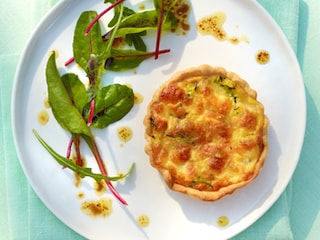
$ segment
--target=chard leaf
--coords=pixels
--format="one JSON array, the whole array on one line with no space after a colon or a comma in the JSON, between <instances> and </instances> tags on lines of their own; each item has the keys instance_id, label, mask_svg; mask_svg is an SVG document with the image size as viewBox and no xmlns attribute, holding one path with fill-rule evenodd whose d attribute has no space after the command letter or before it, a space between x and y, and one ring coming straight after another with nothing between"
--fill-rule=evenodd
<instances>
[{"instance_id":1,"label":"chard leaf","mask_svg":"<svg viewBox=\"0 0 320 240\"><path fill-rule=\"evenodd\" d=\"M82 115L74 104L67 90L64 85L57 68L55 58L55 52L52 52L48 60L46 68L46 78L48 93L48 97L54 117L61 126L61 127L70 132L76 134L81 134L89 136L92 136L91 132L86 123Z\"/></svg>"},{"instance_id":2,"label":"chard leaf","mask_svg":"<svg viewBox=\"0 0 320 240\"><path fill-rule=\"evenodd\" d=\"M107 70L114 71L123 71L135 68L139 66L143 61L155 55L154 54L153 52L148 52L140 51L129 49L112 49L111 55L110 59L108 59L105 65L105 69Z\"/></svg>"},{"instance_id":3,"label":"chard leaf","mask_svg":"<svg viewBox=\"0 0 320 240\"><path fill-rule=\"evenodd\" d=\"M88 98L85 86L84 85L80 80L76 74L72 73L67 73L61 77L64 85L72 101L77 108L80 113L82 113L85 105L88 103Z\"/></svg>"},{"instance_id":4,"label":"chard leaf","mask_svg":"<svg viewBox=\"0 0 320 240\"><path fill-rule=\"evenodd\" d=\"M74 33L73 46L73 51L75 62L79 64L81 68L87 72L88 67L90 68L89 64L91 60L91 56L94 55L98 57L104 52L106 46L102 39L100 26L98 23L93 26L88 35L84 35L88 25L92 22L97 15L96 11L85 11L79 17L76 25Z\"/></svg>"},{"instance_id":5,"label":"chard leaf","mask_svg":"<svg viewBox=\"0 0 320 240\"><path fill-rule=\"evenodd\" d=\"M33 132L36 137L41 144L57 162L61 165L68 168L73 171L77 173L78 173L81 178L88 177L90 177L94 179L98 182L100 182L105 179L112 181L117 181L125 178L132 172L134 167L134 162L131 166L126 174L117 176L111 177L105 175L94 173L93 173L91 168L81 167L79 166L70 159L64 157L60 155L51 148L40 136L34 129Z\"/></svg>"},{"instance_id":6,"label":"chard leaf","mask_svg":"<svg viewBox=\"0 0 320 240\"><path fill-rule=\"evenodd\" d=\"M118 30L115 36L116 38L120 38L126 36L128 34L134 34L141 33L148 30L152 30L156 28L155 27L151 27L147 26L149 27L142 27L138 28L130 27L122 28L118 29Z\"/></svg>"},{"instance_id":7,"label":"chard leaf","mask_svg":"<svg viewBox=\"0 0 320 240\"><path fill-rule=\"evenodd\" d=\"M137 50L141 51L146 52L147 48L147 47L143 40L141 36L142 36L146 35L146 31L145 31L134 34L127 34L125 38L126 43L130 46L134 45L134 48Z\"/></svg>"},{"instance_id":8,"label":"chard leaf","mask_svg":"<svg viewBox=\"0 0 320 240\"><path fill-rule=\"evenodd\" d=\"M119 10L115 16L117 18L113 19L116 20L116 21L112 30L107 34L108 38L106 38L107 42L106 46L106 50L105 50L103 62L105 62L107 58L109 58L111 53L112 45L114 41L115 37L116 39L116 34L118 30L120 23L121 22L124 10L124 8L123 4L119 4L121 5L116 7L118 8L119 6ZM103 63L102 65L104 66Z\"/></svg>"},{"instance_id":9,"label":"chard leaf","mask_svg":"<svg viewBox=\"0 0 320 240\"><path fill-rule=\"evenodd\" d=\"M126 35L127 34L140 33L144 31L157 29L158 25L158 18L157 11L155 10L147 10L149 11L145 11L132 14L123 19L120 24L117 32L116 37L121 37ZM177 21L175 17L170 13L167 13L169 17L166 18L162 25L162 30L168 30L175 29L177 26Z\"/></svg>"},{"instance_id":10,"label":"chard leaf","mask_svg":"<svg viewBox=\"0 0 320 240\"><path fill-rule=\"evenodd\" d=\"M147 10L149 11L137 12L139 13L134 13L128 16L122 20L119 26L119 29L124 28L142 28L149 27L153 28L157 26L157 12L154 10Z\"/></svg>"},{"instance_id":11,"label":"chard leaf","mask_svg":"<svg viewBox=\"0 0 320 240\"><path fill-rule=\"evenodd\" d=\"M95 104L94 115L93 120L91 126L98 128L105 128L110 124L119 120L122 118L130 111L134 104L134 94L132 89L124 85L117 84L114 84L104 87L99 91L97 92L95 100Z\"/></svg>"},{"instance_id":12,"label":"chard leaf","mask_svg":"<svg viewBox=\"0 0 320 240\"><path fill-rule=\"evenodd\" d=\"M114 10L114 15L111 21L109 22L108 27L113 27L117 22L120 12L119 8L117 6ZM133 11L133 10L129 8L124 6L123 11L122 18L126 17L135 13L135 11Z\"/></svg>"}]
</instances>

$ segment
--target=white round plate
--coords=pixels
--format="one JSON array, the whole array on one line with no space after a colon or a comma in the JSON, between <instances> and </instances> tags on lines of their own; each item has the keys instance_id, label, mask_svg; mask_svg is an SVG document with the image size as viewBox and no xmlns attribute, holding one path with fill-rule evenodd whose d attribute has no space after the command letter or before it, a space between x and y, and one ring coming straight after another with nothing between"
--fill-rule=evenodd
<instances>
[{"instance_id":1,"label":"white round plate","mask_svg":"<svg viewBox=\"0 0 320 240\"><path fill-rule=\"evenodd\" d=\"M49 54L53 49L58 51L57 63L61 71L74 71L85 77L75 65L65 69L64 62L72 56L72 42L75 23L82 11L93 10L100 12L106 7L101 0L66 0L60 2L41 22L31 37L21 57L15 79L12 103L12 119L13 133L17 151L22 167L32 187L44 203L58 218L75 231L89 239L150 239L154 240L193 239L224 239L232 237L247 228L266 212L279 197L289 182L298 162L304 137L306 117L306 108L304 86L299 66L294 53L284 35L268 13L254 0L235 1L231 0L191 0L190 31L187 36L164 35L161 44L161 49L170 48L172 52L160 56L159 60L150 59L142 63L138 69L119 74L107 73L104 78L104 84L115 82L129 84L145 98L142 103L135 106L125 118L103 130L94 132L106 164L111 175L126 171L133 161L137 165L132 175L125 180L115 184L119 192L128 202L129 206L122 206L109 191L102 196L97 196L91 179L85 178L80 187L75 187L73 173L67 169L63 170L39 143L33 134L33 128L59 153L64 156L67 147L69 136L56 122L49 109L45 108L43 103L47 96L45 77L45 67ZM168 189L155 169L150 166L148 158L144 152L145 143L143 121L148 103L156 89L176 71L206 63L223 67L229 71L234 71L249 82L250 86L258 91L258 99L264 104L266 113L270 120L269 136L270 150L261 174L249 185L215 202L203 202ZM195 24L200 18L213 14L218 11L224 12L227 17L224 27L229 36L245 36L248 41L241 41L237 44L217 40L213 37L200 35L196 29ZM94 200L102 197L113 199L113 212L108 218L93 218L86 215L80 210L81 203L86 200ZM119 126L129 126L133 131L133 138L124 144L118 139L116 131ZM270 62L264 65L258 64L255 59L255 55L262 48L270 53ZM51 119L44 127L38 123L37 116L41 110L47 111ZM149 227L141 228L136 219L143 213L150 218ZM231 223L226 227L222 228L217 225L216 221L219 216L227 216ZM98 171L93 159L87 153L86 158L89 166ZM145 1L139 0L125 1L137 8ZM148 44L154 45L154 36L148 40ZM84 199L77 198L80 192L84 193Z\"/></svg>"}]
</instances>

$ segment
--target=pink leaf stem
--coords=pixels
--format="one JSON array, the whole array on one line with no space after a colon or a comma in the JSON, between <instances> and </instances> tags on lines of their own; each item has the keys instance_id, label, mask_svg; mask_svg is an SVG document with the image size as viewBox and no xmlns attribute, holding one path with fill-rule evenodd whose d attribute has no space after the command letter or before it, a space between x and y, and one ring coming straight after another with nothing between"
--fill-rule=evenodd
<instances>
[{"instance_id":1,"label":"pink leaf stem","mask_svg":"<svg viewBox=\"0 0 320 240\"><path fill-rule=\"evenodd\" d=\"M87 123L87 124L89 127L92 123L93 118L94 114L95 100L96 99L92 99L91 103L90 104L90 111Z\"/></svg>"},{"instance_id":2,"label":"pink leaf stem","mask_svg":"<svg viewBox=\"0 0 320 240\"><path fill-rule=\"evenodd\" d=\"M66 158L68 158L69 159L71 155L71 153L73 142L73 138L71 137L69 141L67 149Z\"/></svg>"},{"instance_id":3,"label":"pink leaf stem","mask_svg":"<svg viewBox=\"0 0 320 240\"><path fill-rule=\"evenodd\" d=\"M137 57L152 56L156 54L155 50L154 52L150 52L138 54L130 55L117 55L113 57L115 58L124 58L133 57ZM158 53L158 55L168 53L172 50L168 49L162 49L164 50L159 50Z\"/></svg>"},{"instance_id":4,"label":"pink leaf stem","mask_svg":"<svg viewBox=\"0 0 320 240\"><path fill-rule=\"evenodd\" d=\"M67 67L68 66L72 63L74 62L74 57L71 57L70 59L66 61L64 65Z\"/></svg>"},{"instance_id":5,"label":"pink leaf stem","mask_svg":"<svg viewBox=\"0 0 320 240\"><path fill-rule=\"evenodd\" d=\"M101 173L102 174L107 176L108 175L107 170L101 157L99 153L99 151L95 142L93 138L90 139L90 140L93 152L94 155L98 165L99 169ZM112 184L110 180L106 179L105 180L105 184L106 182L107 186L109 189L118 200L124 205L128 205L128 204L120 195L117 191Z\"/></svg>"},{"instance_id":6,"label":"pink leaf stem","mask_svg":"<svg viewBox=\"0 0 320 240\"><path fill-rule=\"evenodd\" d=\"M160 44L162 28L163 21L164 15L164 1L162 0L161 3L160 15L158 21L159 21L158 24L157 35L156 42L155 55L155 59L158 59L159 54Z\"/></svg>"},{"instance_id":7,"label":"pink leaf stem","mask_svg":"<svg viewBox=\"0 0 320 240\"><path fill-rule=\"evenodd\" d=\"M73 138L71 137L68 143L66 155L67 160L68 159L70 159L71 153L73 142ZM63 166L62 169L64 169L67 167Z\"/></svg>"},{"instance_id":8,"label":"pink leaf stem","mask_svg":"<svg viewBox=\"0 0 320 240\"><path fill-rule=\"evenodd\" d=\"M117 1L108 7L94 18L92 22L90 23L85 32L85 35L89 35L87 34L89 33L91 29L98 20L110 10L117 6L119 4L125 1L126 0L119 0Z\"/></svg>"}]
</instances>

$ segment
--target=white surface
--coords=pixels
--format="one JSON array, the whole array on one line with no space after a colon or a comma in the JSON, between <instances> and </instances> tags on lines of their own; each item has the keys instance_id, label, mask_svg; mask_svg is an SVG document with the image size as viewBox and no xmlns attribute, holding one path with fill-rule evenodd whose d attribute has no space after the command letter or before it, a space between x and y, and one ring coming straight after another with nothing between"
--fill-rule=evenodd
<instances>
[{"instance_id":1,"label":"white surface","mask_svg":"<svg viewBox=\"0 0 320 240\"><path fill-rule=\"evenodd\" d=\"M73 32L76 20L82 11L92 9L99 12L105 8L101 0L89 1L70 0L60 2L42 21L27 44L18 67L14 85L12 105L13 132L19 158L27 178L40 198L51 211L66 224L77 232L90 239L144 239L161 240L201 238L223 239L232 237L252 224L270 208L286 187L295 169L301 150L305 128L306 115L305 96L303 82L296 58L283 34L268 14L253 0L234 1L230 0L220 1L205 0L201 1L191 0L192 10L190 17L191 30L187 36L168 35L163 37L161 49L170 48L172 53L160 57L156 62L152 59L142 63L135 74L131 71L119 74L108 73L104 79L104 84L115 82L130 84L135 91L143 95L144 99L143 103L135 106L125 118L102 131L94 131L97 135L97 141L111 176L121 171L125 172L132 162L136 162L135 172L126 180L116 184L116 188L128 202L129 206L123 207L108 191L103 197L111 198L113 202L113 213L107 218L92 219L80 211L81 201L99 199L93 188L93 180L85 178L80 188L75 188L73 174L68 170L63 170L38 143L31 130L36 129L43 138L61 155L65 154L69 136L58 125L50 112L50 122L44 126L38 124L37 115L44 107L43 102L46 97L45 66L50 50L58 50L57 64L61 67L61 71L78 71L76 67L65 69L62 64L71 57ZM270 120L269 137L270 150L264 167L260 175L251 184L216 202L203 202L168 190L156 170L150 166L148 158L144 152L144 128L142 122L148 104L154 91L176 71L204 63L225 67L229 71L234 71L249 82L250 86L258 91L258 99L264 104L266 113ZM217 11L226 12L227 18L224 27L229 35L246 35L251 43L240 42L237 46L227 42L219 42L213 37L199 35L195 28L195 22L204 16L211 15ZM117 126L130 126L134 133L132 140L121 147L116 132ZM271 55L271 61L265 65L259 65L255 60L255 54L260 49L267 49ZM146 228L139 227L135 219L143 213L150 217L150 225ZM219 228L216 224L217 217L227 215L231 223L225 228ZM85 150L88 165L98 172L95 162ZM85 192L85 198L81 200L76 197L79 192ZM130 0L137 7L142 1ZM154 38L150 38L149 44L154 46Z\"/></svg>"}]
</instances>

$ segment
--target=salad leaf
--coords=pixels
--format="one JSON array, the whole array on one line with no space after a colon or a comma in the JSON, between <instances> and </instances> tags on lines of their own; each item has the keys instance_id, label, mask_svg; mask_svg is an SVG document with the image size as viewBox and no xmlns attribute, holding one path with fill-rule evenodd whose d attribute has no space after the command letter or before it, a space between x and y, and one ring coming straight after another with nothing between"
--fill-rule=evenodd
<instances>
[{"instance_id":1,"label":"salad leaf","mask_svg":"<svg viewBox=\"0 0 320 240\"><path fill-rule=\"evenodd\" d=\"M73 53L75 62L85 71L89 80L89 92L90 98L94 97L95 93L101 86L101 76L104 70L103 64L105 56L104 56L107 45L103 40L101 36L101 30L99 24L94 24L90 31L86 36L85 32L88 25L97 17L97 13L94 11L85 11L79 17L74 31L73 48Z\"/></svg>"},{"instance_id":2,"label":"salad leaf","mask_svg":"<svg viewBox=\"0 0 320 240\"><path fill-rule=\"evenodd\" d=\"M109 6L95 17L91 23L88 26L85 32L85 35L87 35L90 31L94 24L95 25L101 18L103 16L108 12L113 9L117 10L117 6L125 1L126 0L116 0L118 1L114 1L114 3ZM123 10L123 4L121 8L120 6L120 9L119 14L116 10L115 12L116 14L114 15L119 15L120 12L120 15ZM117 20L114 21L117 22Z\"/></svg>"},{"instance_id":3,"label":"salad leaf","mask_svg":"<svg viewBox=\"0 0 320 240\"><path fill-rule=\"evenodd\" d=\"M123 19L120 24L119 29L124 28L147 28L145 27L153 28L157 26L157 14L156 10L149 10L141 12L132 14Z\"/></svg>"},{"instance_id":4,"label":"salad leaf","mask_svg":"<svg viewBox=\"0 0 320 240\"><path fill-rule=\"evenodd\" d=\"M84 34L88 25L94 20L97 15L96 11L84 11L80 16L77 21L74 33L73 44L73 50L74 58L75 62L79 64L82 69L87 70L91 67L89 63L91 59L91 55L100 56L104 51L106 46L105 42L101 39L101 30L99 24L95 24L92 28L87 36Z\"/></svg>"},{"instance_id":5,"label":"salad leaf","mask_svg":"<svg viewBox=\"0 0 320 240\"><path fill-rule=\"evenodd\" d=\"M116 37L119 37L124 36L127 34L134 33L138 33L144 31L151 30L155 30L158 26L158 15L156 10L148 10L141 12L132 14L121 21ZM168 16L164 22L163 20L162 29L163 30L169 30L173 29L177 27L177 21L175 17L171 14L167 13Z\"/></svg>"},{"instance_id":6,"label":"salad leaf","mask_svg":"<svg viewBox=\"0 0 320 240\"><path fill-rule=\"evenodd\" d=\"M139 51L131 49L112 49L111 56L106 62L105 64L105 68L106 70L117 71L123 71L135 68L139 66L143 61L151 57L156 53L152 52L149 52ZM167 50L163 50L165 51L160 51L160 55L162 53L170 52Z\"/></svg>"},{"instance_id":7,"label":"salad leaf","mask_svg":"<svg viewBox=\"0 0 320 240\"><path fill-rule=\"evenodd\" d=\"M91 125L96 128L105 128L110 124L119 120L122 118L130 111L134 104L134 94L132 89L124 85L117 84L113 84L102 88L102 89L97 92L95 100L94 116Z\"/></svg>"},{"instance_id":8,"label":"salad leaf","mask_svg":"<svg viewBox=\"0 0 320 240\"><path fill-rule=\"evenodd\" d=\"M70 97L68 92L64 85L57 68L55 58L55 52L52 52L48 60L46 68L46 79L48 91L48 98L55 118L61 127L72 133L85 135L92 136L91 132L86 123L82 115L74 104Z\"/></svg>"},{"instance_id":9,"label":"salad leaf","mask_svg":"<svg viewBox=\"0 0 320 240\"><path fill-rule=\"evenodd\" d=\"M87 92L85 87L83 83L82 83L77 75L73 73L67 73L61 77L63 83L73 103L77 108L80 113L82 113L85 105L87 104L88 100Z\"/></svg>"},{"instance_id":10,"label":"salad leaf","mask_svg":"<svg viewBox=\"0 0 320 240\"><path fill-rule=\"evenodd\" d=\"M145 36L146 35L146 31L144 31L134 34L127 34L125 38L125 40L129 47L133 45L135 49L141 51L145 52L147 51L147 47L143 40L141 36Z\"/></svg>"},{"instance_id":11,"label":"salad leaf","mask_svg":"<svg viewBox=\"0 0 320 240\"><path fill-rule=\"evenodd\" d=\"M108 27L113 27L117 22L119 16L120 10L119 12L119 8L115 7L117 8L114 8L114 15L111 21L109 22ZM135 13L135 11L129 8L124 6L123 11L122 18L129 16L130 16L130 15ZM111 2L115 2L113 1L108 1Z\"/></svg>"},{"instance_id":12,"label":"salad leaf","mask_svg":"<svg viewBox=\"0 0 320 240\"><path fill-rule=\"evenodd\" d=\"M78 173L81 178L88 177L94 178L97 182L101 182L102 180L117 181L126 178L133 170L135 164L133 163L126 174L117 176L111 177L105 175L94 173L93 173L91 168L82 167L73 162L72 160L64 157L60 155L51 148L40 136L34 129L33 132L36 137L41 144L57 162L61 165L68 168L73 171L77 173Z\"/></svg>"},{"instance_id":13,"label":"salad leaf","mask_svg":"<svg viewBox=\"0 0 320 240\"><path fill-rule=\"evenodd\" d=\"M114 19L115 23L113 29L112 28L111 33L107 34L108 38L107 39L107 46L106 50L105 59L103 60L106 60L109 56L111 54L111 50L115 37L116 39L116 34L118 30L120 24L123 16L124 8L123 4L120 4L120 6L117 6L116 9L120 8L119 9L118 12L117 10Z\"/></svg>"},{"instance_id":14,"label":"salad leaf","mask_svg":"<svg viewBox=\"0 0 320 240\"><path fill-rule=\"evenodd\" d=\"M155 59L157 59L159 54L160 44L161 39L162 31L164 28L167 19L174 19L171 17L173 17L170 13L171 6L172 6L175 4L176 0L169 1L163 0L154 0L154 3L155 9L157 13L157 37L156 35ZM167 17L170 16L169 18Z\"/></svg>"}]
</instances>

